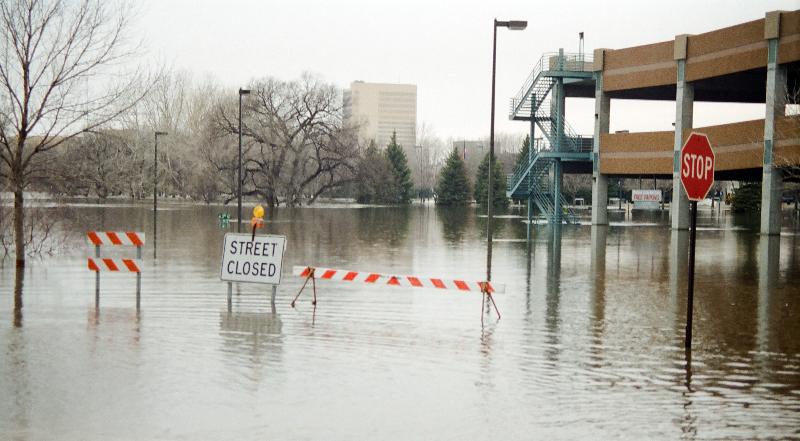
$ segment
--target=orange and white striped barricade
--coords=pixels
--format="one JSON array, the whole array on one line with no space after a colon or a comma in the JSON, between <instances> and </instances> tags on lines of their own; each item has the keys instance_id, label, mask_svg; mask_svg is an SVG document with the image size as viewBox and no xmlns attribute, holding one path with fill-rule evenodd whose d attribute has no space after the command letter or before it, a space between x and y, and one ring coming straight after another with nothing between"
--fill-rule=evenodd
<instances>
[{"instance_id":1,"label":"orange and white striped barricade","mask_svg":"<svg viewBox=\"0 0 800 441\"><path fill-rule=\"evenodd\" d=\"M356 282L388 286L453 290L463 292L477 292L489 297L500 319L500 314L492 294L505 292L505 286L501 284L495 284L489 281L470 281L458 279L449 279L430 277L404 275L382 274L378 273L306 266L293 266L293 275L302 277L306 279L299 292L290 305L294 307L296 302L310 278L314 294L312 304L316 305L315 279L349 282Z\"/></svg>"},{"instance_id":2,"label":"orange and white striped barricade","mask_svg":"<svg viewBox=\"0 0 800 441\"><path fill-rule=\"evenodd\" d=\"M136 273L137 309L139 306L140 300L141 278L142 265L141 260L142 248L145 243L145 234L141 232L106 232L88 231L87 236L88 242L95 247L95 257L88 257L88 270L96 272L96 300L99 300L100 276L100 271L121 272L132 272ZM136 259L120 258L101 258L100 253L101 246L132 246L136 247Z\"/></svg>"}]
</instances>

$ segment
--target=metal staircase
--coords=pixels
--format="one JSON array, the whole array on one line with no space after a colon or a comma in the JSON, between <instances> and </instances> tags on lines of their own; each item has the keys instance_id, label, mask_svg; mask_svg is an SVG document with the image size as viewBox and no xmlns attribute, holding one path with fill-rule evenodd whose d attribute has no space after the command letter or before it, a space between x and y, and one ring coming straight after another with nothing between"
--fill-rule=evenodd
<instances>
[{"instance_id":1,"label":"metal staircase","mask_svg":"<svg viewBox=\"0 0 800 441\"><path fill-rule=\"evenodd\" d=\"M554 222L556 218L555 197L552 190L550 171L553 163L552 158L544 158L541 151L534 154L531 161L515 170L514 174L508 176L507 182L509 186L506 196L518 199L531 198L539 210L541 217L549 222ZM561 202L560 206L563 207L560 219L569 223L575 224L579 223L579 217L569 206L564 196L560 193L559 198ZM539 139L536 144L543 145L543 140Z\"/></svg>"},{"instance_id":2,"label":"metal staircase","mask_svg":"<svg viewBox=\"0 0 800 441\"><path fill-rule=\"evenodd\" d=\"M577 135L561 116L551 114L553 91L559 81L572 78L587 78L587 72L591 66L591 60L587 60L583 54L566 54L560 52L543 55L516 95L511 101L509 118L513 120L533 121L540 129L544 135L544 139L535 140L530 147L533 152L529 161L521 163L508 179L507 196L516 199L529 199L534 202L542 215L550 222L561 220L570 223L578 223L578 217L568 205L562 193L555 195L551 183L553 178L550 172L555 161L561 160L562 153L584 153L592 151L592 138ZM564 207L558 216L557 206Z\"/></svg>"}]
</instances>

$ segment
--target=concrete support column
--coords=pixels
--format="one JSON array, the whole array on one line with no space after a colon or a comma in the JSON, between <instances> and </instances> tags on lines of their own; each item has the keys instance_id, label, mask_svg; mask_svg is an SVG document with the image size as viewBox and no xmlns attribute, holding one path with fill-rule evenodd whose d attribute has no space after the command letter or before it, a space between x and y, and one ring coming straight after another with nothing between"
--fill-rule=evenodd
<instances>
[{"instance_id":1,"label":"concrete support column","mask_svg":"<svg viewBox=\"0 0 800 441\"><path fill-rule=\"evenodd\" d=\"M555 124L555 141L553 149L556 153L564 150L565 95L564 84L563 78L558 77L554 87L552 100L555 111L551 113L551 118L554 118ZM554 158L553 163L553 184L552 188L554 213L553 214L553 222L557 224L561 224L562 218L561 192L563 185L563 171L560 158ZM563 70L564 58L563 48L559 50L559 56L560 70Z\"/></svg>"},{"instance_id":2,"label":"concrete support column","mask_svg":"<svg viewBox=\"0 0 800 441\"><path fill-rule=\"evenodd\" d=\"M689 228L689 202L680 180L680 151L683 145L684 139L691 131L693 123L693 112L694 90L693 84L685 81L686 59L686 51L688 40L688 35L680 35L675 37L674 55L677 65L675 133L674 143L673 178L673 192L670 210L672 230L685 230Z\"/></svg>"},{"instance_id":3,"label":"concrete support column","mask_svg":"<svg viewBox=\"0 0 800 441\"><path fill-rule=\"evenodd\" d=\"M529 137L528 165L530 164L534 157L535 137L535 131L536 121L535 117L536 99L535 93L531 93L531 113ZM527 213L527 241L530 242L532 235L533 203L533 197L532 186L534 185L532 177L532 170L528 174L527 178L528 182Z\"/></svg>"},{"instance_id":4,"label":"concrete support column","mask_svg":"<svg viewBox=\"0 0 800 441\"><path fill-rule=\"evenodd\" d=\"M768 42L768 57L766 95L766 110L764 132L764 147L762 173L761 215L760 232L765 235L780 235L781 223L781 200L783 185L782 169L775 167L773 150L776 139L775 128L775 118L785 116L785 111L787 88L786 68L778 64L778 49L780 18L780 12L767 13L765 21L765 37Z\"/></svg>"},{"instance_id":5,"label":"concrete support column","mask_svg":"<svg viewBox=\"0 0 800 441\"><path fill-rule=\"evenodd\" d=\"M527 200L527 241L530 242L532 238L532 230L533 208L533 203L532 194L529 192Z\"/></svg>"},{"instance_id":6,"label":"concrete support column","mask_svg":"<svg viewBox=\"0 0 800 441\"><path fill-rule=\"evenodd\" d=\"M563 185L563 171L561 159L555 159L553 162L553 189L552 187L554 201L553 206L554 206L553 221L556 224L561 224L563 217L563 208L561 202L561 196Z\"/></svg>"},{"instance_id":7,"label":"concrete support column","mask_svg":"<svg viewBox=\"0 0 800 441\"><path fill-rule=\"evenodd\" d=\"M597 49L594 54L595 86L595 119L593 141L593 157L592 216L592 225L608 225L607 207L608 203L608 177L600 173L600 135L609 133L610 117L610 99L603 89L603 64L604 54L603 49Z\"/></svg>"}]
</instances>

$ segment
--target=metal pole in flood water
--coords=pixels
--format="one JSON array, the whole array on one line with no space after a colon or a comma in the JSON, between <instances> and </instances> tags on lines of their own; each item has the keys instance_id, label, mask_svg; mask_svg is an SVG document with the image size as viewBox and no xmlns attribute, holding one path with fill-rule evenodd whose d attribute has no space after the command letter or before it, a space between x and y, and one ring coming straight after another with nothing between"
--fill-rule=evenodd
<instances>
[{"instance_id":1,"label":"metal pole in flood water","mask_svg":"<svg viewBox=\"0 0 800 441\"><path fill-rule=\"evenodd\" d=\"M140 308L140 301L141 279L141 267L135 276L137 277L136 284L136 306L137 312ZM141 246L137 246L137 259L141 262L142 255Z\"/></svg>"},{"instance_id":2,"label":"metal pole in flood water","mask_svg":"<svg viewBox=\"0 0 800 441\"><path fill-rule=\"evenodd\" d=\"M154 165L153 178L154 182L153 197L153 216L154 220L153 231L153 241L154 247L153 252L154 260L157 259L157 191L158 149L158 137L160 136L167 135L167 132L155 131L154 134Z\"/></svg>"},{"instance_id":3,"label":"metal pole in flood water","mask_svg":"<svg viewBox=\"0 0 800 441\"><path fill-rule=\"evenodd\" d=\"M154 220L153 231L153 254L154 260L157 259L157 171L158 149L158 131L154 135L154 167L153 178L154 182L153 197L153 216Z\"/></svg>"},{"instance_id":4,"label":"metal pole in flood water","mask_svg":"<svg viewBox=\"0 0 800 441\"><path fill-rule=\"evenodd\" d=\"M688 284L687 307L687 319L685 337L685 348L688 354L691 350L692 336L693 303L694 289L695 251L696 233L697 211L697 201L691 201L691 216L690 231L688 271Z\"/></svg>"},{"instance_id":5,"label":"metal pole in flood water","mask_svg":"<svg viewBox=\"0 0 800 441\"><path fill-rule=\"evenodd\" d=\"M96 271L96 304L100 303L99 302L100 279L100 270ZM95 245L95 256L99 261L100 255L100 247L99 245Z\"/></svg>"},{"instance_id":6,"label":"metal pole in flood water","mask_svg":"<svg viewBox=\"0 0 800 441\"><path fill-rule=\"evenodd\" d=\"M491 106L490 143L487 183L487 258L487 273L486 280L491 281L492 238L492 219L493 215L492 208L493 204L492 183L492 174L494 150L494 130L495 108L495 83L496 61L496 43L498 22L495 18L493 26L493 43L492 66Z\"/></svg>"}]
</instances>

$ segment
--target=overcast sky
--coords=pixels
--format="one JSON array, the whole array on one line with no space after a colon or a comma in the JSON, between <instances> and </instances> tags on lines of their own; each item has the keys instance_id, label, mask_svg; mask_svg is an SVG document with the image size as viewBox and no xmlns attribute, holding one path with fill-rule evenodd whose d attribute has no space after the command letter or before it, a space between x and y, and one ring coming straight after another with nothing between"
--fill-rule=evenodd
<instances>
[{"instance_id":1,"label":"overcast sky","mask_svg":"<svg viewBox=\"0 0 800 441\"><path fill-rule=\"evenodd\" d=\"M778 9L791 10L800 8L800 0L701 1L676 0L657 2L642 0L619 1L463 0L408 0L404 1L358 0L337 1L331 0L144 0L138 3L138 30L144 38L148 56L172 68L192 72L197 79L210 75L234 91L254 78L270 76L288 80L297 78L307 70L345 89L352 81L412 83L418 85L418 124L429 123L440 137L471 138L488 135L490 123L492 18L529 20L527 31L498 30L496 131L526 133L527 123L507 121L508 104L542 54L562 47L569 52L577 52L579 32L584 31L586 53L598 47L620 48L674 39L674 35L699 33L764 17L765 12ZM610 130L669 130L674 119L674 104L613 100ZM763 106L698 104L695 108L695 126L758 118L763 118ZM567 100L567 121L580 133L592 133L593 100L574 100Z\"/></svg>"}]
</instances>

